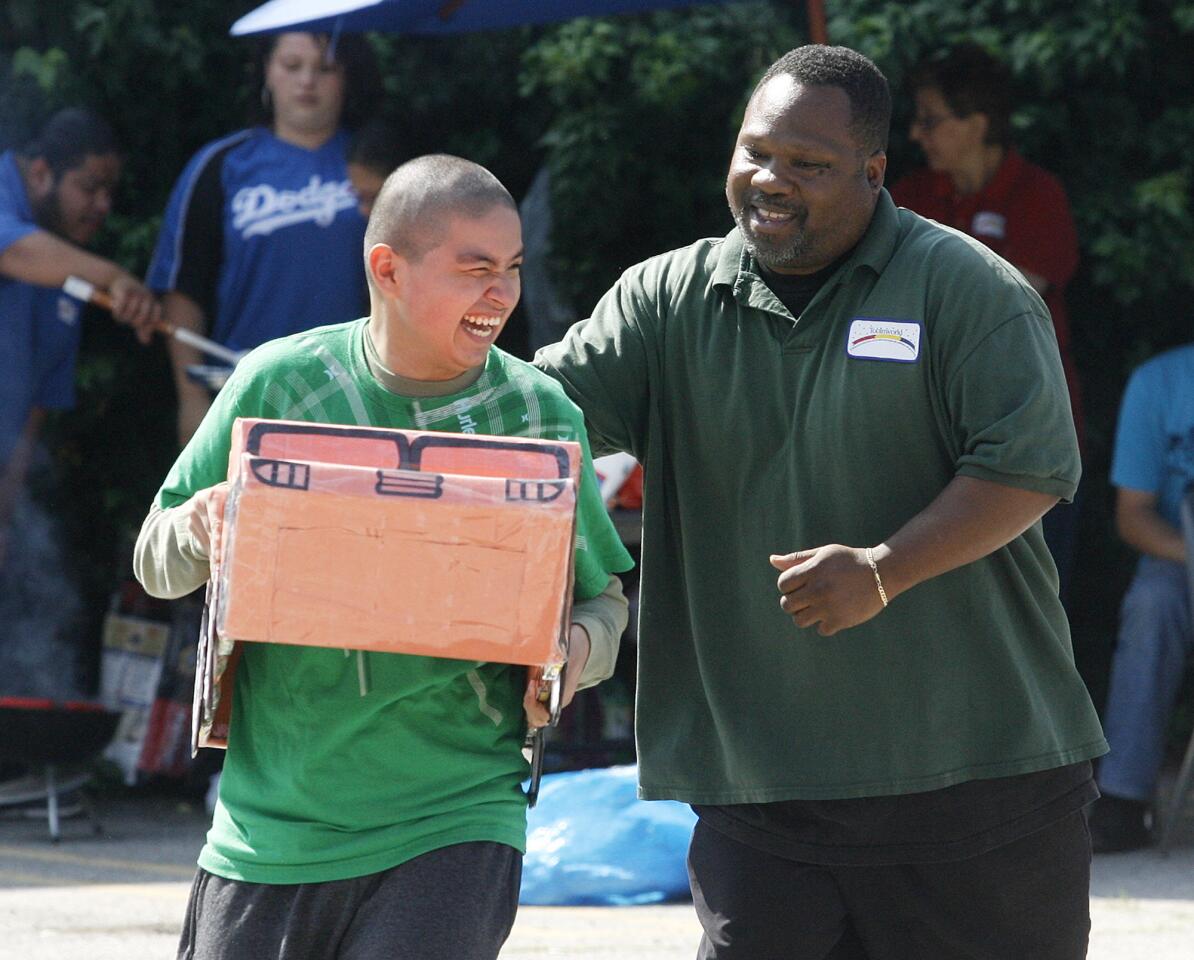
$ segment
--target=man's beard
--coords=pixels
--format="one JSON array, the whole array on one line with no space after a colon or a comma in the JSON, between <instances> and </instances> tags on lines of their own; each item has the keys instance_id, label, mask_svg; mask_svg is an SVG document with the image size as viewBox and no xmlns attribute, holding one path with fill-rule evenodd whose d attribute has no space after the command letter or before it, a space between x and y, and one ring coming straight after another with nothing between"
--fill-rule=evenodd
<instances>
[{"instance_id":1,"label":"man's beard","mask_svg":"<svg viewBox=\"0 0 1194 960\"><path fill-rule=\"evenodd\" d=\"M775 270L788 269L801 266L807 257L811 245L808 234L804 229L807 220L808 212L806 208L797 206L776 205L772 200L765 204L768 209L795 213L794 224L797 228L797 232L785 240L773 239L759 236L753 232L750 223L750 209L764 198L752 197L745 200L740 208L732 210L732 214L744 239L746 247L762 266Z\"/></svg>"}]
</instances>

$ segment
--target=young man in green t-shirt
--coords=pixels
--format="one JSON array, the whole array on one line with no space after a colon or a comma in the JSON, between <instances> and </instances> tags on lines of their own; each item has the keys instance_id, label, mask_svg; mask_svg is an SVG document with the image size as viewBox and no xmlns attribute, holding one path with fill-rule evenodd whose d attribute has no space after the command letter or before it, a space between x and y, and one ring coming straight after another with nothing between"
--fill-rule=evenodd
<instances>
[{"instance_id":1,"label":"young man in green t-shirt","mask_svg":"<svg viewBox=\"0 0 1194 960\"><path fill-rule=\"evenodd\" d=\"M245 643L237 675L228 748L212 827L201 854L180 947L180 957L362 958L389 957L466 960L495 958L514 920L525 839L525 762L521 750L526 726L546 723L545 708L524 699L525 667L382 653L347 655L343 649ZM627 610L615 573L632 565L601 504L580 414L553 381L492 345L518 300L522 240L517 209L505 188L487 170L457 157L420 157L391 173L376 201L364 242L372 312L362 320L320 328L265 344L243 360L165 480L137 541L135 563L139 580L156 596L180 597L208 579L210 543L219 543L232 421L239 416L579 441L585 454L578 500L571 655L564 696L610 675Z\"/></svg>"}]
</instances>

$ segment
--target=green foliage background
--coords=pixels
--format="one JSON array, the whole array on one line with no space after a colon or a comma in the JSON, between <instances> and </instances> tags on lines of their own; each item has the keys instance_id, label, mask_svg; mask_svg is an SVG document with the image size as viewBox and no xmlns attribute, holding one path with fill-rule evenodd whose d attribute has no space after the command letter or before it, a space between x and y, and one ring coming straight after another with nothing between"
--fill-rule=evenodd
<instances>
[{"instance_id":1,"label":"green foliage background","mask_svg":"<svg viewBox=\"0 0 1194 960\"><path fill-rule=\"evenodd\" d=\"M1077 652L1098 703L1131 555L1112 537L1106 473L1118 401L1126 375L1142 358L1190 338L1190 292L1194 282L1194 219L1190 199L1194 145L1194 0L912 0L827 0L831 40L866 52L885 70L898 97L889 175L894 179L919 161L905 138L911 105L899 94L904 73L921 55L958 39L978 40L1009 61L1018 85L1017 139L1024 153L1063 178L1079 224L1084 262L1069 295L1076 348L1088 398L1089 434L1077 592L1073 606ZM542 163L552 168L556 218L553 262L562 290L583 312L625 267L646 256L730 228L722 191L725 164L749 89L764 66L808 36L801 0L772 0L448 38L375 37L385 79L377 109L405 130L412 155L434 149L462 153L490 166L519 197ZM21 140L55 107L88 104L109 116L130 151L118 208L101 240L102 250L137 272L145 269L170 185L200 144L241 125L259 91L250 89L248 63L255 44L227 37L227 27L254 3L206 0L171 5L144 0L8 0L0 14L0 140ZM78 577L96 611L127 567L130 540L172 457L173 398L162 347L141 351L124 331L94 317L85 334L78 409L55 420L49 440L58 478L38 494L57 509L71 540Z\"/></svg>"}]
</instances>

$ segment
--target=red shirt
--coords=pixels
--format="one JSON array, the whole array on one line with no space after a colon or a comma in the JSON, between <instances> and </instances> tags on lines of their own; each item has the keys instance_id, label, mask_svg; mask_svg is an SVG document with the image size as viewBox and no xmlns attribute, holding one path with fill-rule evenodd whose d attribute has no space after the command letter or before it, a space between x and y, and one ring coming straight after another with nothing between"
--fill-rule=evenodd
<instances>
[{"instance_id":1,"label":"red shirt","mask_svg":"<svg viewBox=\"0 0 1194 960\"><path fill-rule=\"evenodd\" d=\"M1048 285L1044 298L1054 323L1080 444L1084 433L1081 391L1071 351L1071 338L1064 292L1078 265L1077 237L1068 202L1062 184L1048 172L1024 160L1018 153L1009 149L991 181L976 194L960 195L948 175L925 168L917 170L900 180L890 191L896 203L924 216L973 236L1022 271L1043 277Z\"/></svg>"}]
</instances>

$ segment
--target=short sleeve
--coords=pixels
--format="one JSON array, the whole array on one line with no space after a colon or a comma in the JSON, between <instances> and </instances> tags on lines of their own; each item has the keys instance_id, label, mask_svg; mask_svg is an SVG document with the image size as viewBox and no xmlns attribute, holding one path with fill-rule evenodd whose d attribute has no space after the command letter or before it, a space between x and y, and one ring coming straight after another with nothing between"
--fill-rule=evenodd
<instances>
[{"instance_id":1,"label":"short sleeve","mask_svg":"<svg viewBox=\"0 0 1194 960\"><path fill-rule=\"evenodd\" d=\"M642 462L646 450L649 413L651 346L642 329L650 322L652 312L637 269L626 274L601 299L590 318L572 327L563 341L541 348L533 363L561 383L570 399L581 408L594 448L602 453L626 450Z\"/></svg>"},{"instance_id":2,"label":"short sleeve","mask_svg":"<svg viewBox=\"0 0 1194 960\"><path fill-rule=\"evenodd\" d=\"M241 411L240 399L244 385L249 376L249 363L243 360L216 397L200 425L171 468L156 498L157 505L164 510L182 504L199 491L215 485L227 479L232 427L236 417L250 415Z\"/></svg>"},{"instance_id":3,"label":"short sleeve","mask_svg":"<svg viewBox=\"0 0 1194 960\"><path fill-rule=\"evenodd\" d=\"M219 149L206 148L190 162L172 192L147 276L147 285L158 292L181 292L194 300L210 319L215 315L218 299L218 287L223 254L223 218L224 194L222 182L222 159L233 143Z\"/></svg>"},{"instance_id":4,"label":"short sleeve","mask_svg":"<svg viewBox=\"0 0 1194 960\"><path fill-rule=\"evenodd\" d=\"M1044 313L1027 312L1007 320L987 333L949 374L945 393L958 450L956 473L1048 494L1067 500L1072 497L1081 473L1080 458L1065 380L1052 324Z\"/></svg>"},{"instance_id":5,"label":"short sleeve","mask_svg":"<svg viewBox=\"0 0 1194 960\"><path fill-rule=\"evenodd\" d=\"M1120 408L1110 478L1114 486L1152 493L1160 493L1164 478L1165 435L1161 407L1154 378L1150 376L1148 367L1136 371L1129 380Z\"/></svg>"}]
</instances>

